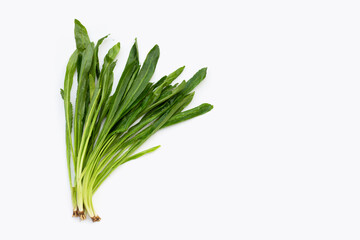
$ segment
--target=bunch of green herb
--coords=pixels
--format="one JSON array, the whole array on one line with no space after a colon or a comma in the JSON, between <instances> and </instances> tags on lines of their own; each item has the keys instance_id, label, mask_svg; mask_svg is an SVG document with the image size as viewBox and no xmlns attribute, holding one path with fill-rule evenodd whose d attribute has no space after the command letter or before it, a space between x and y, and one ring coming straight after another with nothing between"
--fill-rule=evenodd
<instances>
[{"instance_id":1,"label":"bunch of green herb","mask_svg":"<svg viewBox=\"0 0 360 240\"><path fill-rule=\"evenodd\" d=\"M184 66L154 83L150 82L155 70L159 56L159 46L155 46L151 49L141 67L138 50L136 39L132 47L123 71L113 94L112 91L116 61L120 48L120 43L115 44L107 53L100 68L98 55L99 47L107 36L98 40L96 44L90 41L86 28L79 21L75 19L75 31L76 49L71 56L67 65L64 84L61 94L64 102L66 125L66 133L67 163L73 208L73 216L79 216L82 220L86 218L86 212L94 222L100 220L94 209L92 199L93 195L103 182L118 166L156 150L158 146L136 153L137 149L156 132L161 129L203 114L211 110L213 105L205 103L189 110L183 111L186 106L190 103L194 95L193 89L206 77L206 68L201 69L189 80L174 84L174 80L182 73ZM77 87L75 105L72 104L70 99L74 76L77 80Z\"/></svg>"}]
</instances>

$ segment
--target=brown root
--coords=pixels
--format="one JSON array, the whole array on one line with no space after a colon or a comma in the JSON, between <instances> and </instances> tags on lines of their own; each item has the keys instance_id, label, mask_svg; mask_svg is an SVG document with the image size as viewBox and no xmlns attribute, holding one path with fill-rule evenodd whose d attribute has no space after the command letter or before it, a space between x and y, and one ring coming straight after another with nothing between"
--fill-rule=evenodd
<instances>
[{"instance_id":1,"label":"brown root","mask_svg":"<svg viewBox=\"0 0 360 240\"><path fill-rule=\"evenodd\" d=\"M94 222L98 222L102 219L98 216L93 216L95 217L91 217L92 221Z\"/></svg>"},{"instance_id":2,"label":"brown root","mask_svg":"<svg viewBox=\"0 0 360 240\"><path fill-rule=\"evenodd\" d=\"M86 219L86 215L85 215L84 211L78 211L78 214L81 220L85 220Z\"/></svg>"},{"instance_id":3,"label":"brown root","mask_svg":"<svg viewBox=\"0 0 360 240\"><path fill-rule=\"evenodd\" d=\"M76 210L73 210L73 214L72 217L78 217L79 216L79 212L77 208Z\"/></svg>"}]
</instances>

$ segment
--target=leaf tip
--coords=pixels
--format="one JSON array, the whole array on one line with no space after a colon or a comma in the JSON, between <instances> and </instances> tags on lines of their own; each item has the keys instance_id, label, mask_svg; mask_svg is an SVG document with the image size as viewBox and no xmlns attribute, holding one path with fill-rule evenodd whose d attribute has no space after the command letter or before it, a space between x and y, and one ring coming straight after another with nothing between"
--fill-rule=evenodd
<instances>
[{"instance_id":1,"label":"leaf tip","mask_svg":"<svg viewBox=\"0 0 360 240\"><path fill-rule=\"evenodd\" d=\"M137 39L136 37L133 45L132 50L134 49L134 52L137 57L139 55L138 48L138 44Z\"/></svg>"},{"instance_id":2,"label":"leaf tip","mask_svg":"<svg viewBox=\"0 0 360 240\"><path fill-rule=\"evenodd\" d=\"M198 72L202 77L203 74L203 78L205 78L207 74L207 67L203 67L205 68L201 68Z\"/></svg>"},{"instance_id":3,"label":"leaf tip","mask_svg":"<svg viewBox=\"0 0 360 240\"><path fill-rule=\"evenodd\" d=\"M85 28L83 24L77 19L74 19L74 22L75 26L78 26L82 28Z\"/></svg>"},{"instance_id":4,"label":"leaf tip","mask_svg":"<svg viewBox=\"0 0 360 240\"><path fill-rule=\"evenodd\" d=\"M182 73L185 67L185 65L181 67L177 70L181 72L179 73Z\"/></svg>"},{"instance_id":5,"label":"leaf tip","mask_svg":"<svg viewBox=\"0 0 360 240\"><path fill-rule=\"evenodd\" d=\"M138 45L137 36L134 41L134 45L136 48L137 49L138 49Z\"/></svg>"},{"instance_id":6,"label":"leaf tip","mask_svg":"<svg viewBox=\"0 0 360 240\"><path fill-rule=\"evenodd\" d=\"M156 44L153 48L152 50L157 52L159 55L160 50L159 46Z\"/></svg>"},{"instance_id":7,"label":"leaf tip","mask_svg":"<svg viewBox=\"0 0 360 240\"><path fill-rule=\"evenodd\" d=\"M201 107L203 107L206 111L207 112L211 111L214 107L212 104L207 103L203 103L202 105L201 103Z\"/></svg>"}]
</instances>

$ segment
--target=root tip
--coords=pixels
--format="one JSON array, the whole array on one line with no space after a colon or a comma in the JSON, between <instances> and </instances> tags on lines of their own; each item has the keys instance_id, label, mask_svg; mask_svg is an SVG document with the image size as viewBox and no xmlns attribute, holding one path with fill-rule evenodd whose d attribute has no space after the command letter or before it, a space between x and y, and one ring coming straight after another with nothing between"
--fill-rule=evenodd
<instances>
[{"instance_id":1,"label":"root tip","mask_svg":"<svg viewBox=\"0 0 360 240\"><path fill-rule=\"evenodd\" d=\"M95 217L91 217L92 221L94 222L98 222L102 219L98 216L93 216Z\"/></svg>"},{"instance_id":2,"label":"root tip","mask_svg":"<svg viewBox=\"0 0 360 240\"><path fill-rule=\"evenodd\" d=\"M79 211L78 214L81 220L85 220L86 219L86 215L85 215L84 211Z\"/></svg>"},{"instance_id":3,"label":"root tip","mask_svg":"<svg viewBox=\"0 0 360 240\"><path fill-rule=\"evenodd\" d=\"M78 209L74 209L76 210L73 210L73 214L72 217L78 217L79 216L79 212Z\"/></svg>"}]
</instances>

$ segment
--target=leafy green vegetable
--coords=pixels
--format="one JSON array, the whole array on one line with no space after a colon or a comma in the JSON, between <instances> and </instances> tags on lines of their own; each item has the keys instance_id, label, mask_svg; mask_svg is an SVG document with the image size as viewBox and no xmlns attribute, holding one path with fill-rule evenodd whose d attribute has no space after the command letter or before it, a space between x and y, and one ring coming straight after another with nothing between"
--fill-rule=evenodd
<instances>
[{"instance_id":1,"label":"leafy green vegetable","mask_svg":"<svg viewBox=\"0 0 360 240\"><path fill-rule=\"evenodd\" d=\"M66 68L64 87L59 91L64 102L65 116L66 154L73 209L73 215L85 219L87 213L94 222L101 220L94 210L92 199L94 193L108 177L118 166L152 152L161 146L155 147L136 153L143 143L159 130L166 127L195 117L210 111L214 107L206 103L189 110L183 111L192 101L194 94L193 90L206 77L206 68L201 69L189 80L174 84L173 83L183 71L184 67L179 68L170 74L163 77L155 83L150 82L155 70L160 54L159 46L155 45L148 54L142 66L140 66L138 47L136 38L132 47L123 71L113 94L111 95L114 82L114 71L116 64L116 58L120 50L120 43L116 43L107 53L101 67L98 56L99 48L107 36L98 40L96 45L90 41L87 30L79 21L75 20L75 33L76 49L70 58ZM70 98L75 75L77 82L76 96L74 109Z\"/></svg>"}]
</instances>

